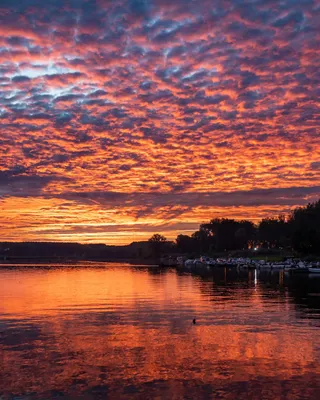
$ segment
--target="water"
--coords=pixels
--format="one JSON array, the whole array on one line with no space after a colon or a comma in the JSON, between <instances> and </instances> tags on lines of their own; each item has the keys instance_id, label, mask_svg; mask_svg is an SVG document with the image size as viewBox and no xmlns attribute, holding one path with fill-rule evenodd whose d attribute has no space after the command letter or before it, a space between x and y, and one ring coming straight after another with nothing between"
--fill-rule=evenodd
<instances>
[{"instance_id":1,"label":"water","mask_svg":"<svg viewBox=\"0 0 320 400\"><path fill-rule=\"evenodd\" d=\"M74 267L63 266L49 267L0 267L0 399L7 399L191 399L320 399L320 276L291 276L279 273L217 269L199 274L184 273L173 270L122 265L87 264ZM192 325L193 317L198 321Z\"/></svg>"}]
</instances>

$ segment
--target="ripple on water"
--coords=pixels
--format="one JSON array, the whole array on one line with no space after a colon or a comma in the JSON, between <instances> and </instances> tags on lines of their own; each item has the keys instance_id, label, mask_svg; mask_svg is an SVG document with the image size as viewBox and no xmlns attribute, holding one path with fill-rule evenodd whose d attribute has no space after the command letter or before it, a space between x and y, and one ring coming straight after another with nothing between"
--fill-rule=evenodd
<instances>
[{"instance_id":1,"label":"ripple on water","mask_svg":"<svg viewBox=\"0 0 320 400\"><path fill-rule=\"evenodd\" d=\"M182 274L171 270L158 272L154 269L123 266L98 265L96 269L92 264L86 266L33 269L8 269L0 271L1 286L0 299L0 354L3 366L0 370L0 397L38 399L63 397L68 398L151 398L190 399L196 398L247 399L317 399L320 392L320 341L319 337L320 307L320 280L303 277L296 281L294 277L260 273L253 279L253 273L218 270L197 276L190 273Z\"/></svg>"}]
</instances>

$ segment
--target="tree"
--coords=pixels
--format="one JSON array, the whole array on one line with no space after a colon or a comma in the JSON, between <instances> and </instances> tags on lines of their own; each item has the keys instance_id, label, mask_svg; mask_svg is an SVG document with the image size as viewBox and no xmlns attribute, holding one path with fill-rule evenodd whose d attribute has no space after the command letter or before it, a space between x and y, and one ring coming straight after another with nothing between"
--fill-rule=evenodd
<instances>
[{"instance_id":1,"label":"tree","mask_svg":"<svg viewBox=\"0 0 320 400\"><path fill-rule=\"evenodd\" d=\"M268 218L262 219L259 225L259 239L262 243L263 247L269 248L290 247L291 241L291 236L290 227L284 215L279 215L278 217Z\"/></svg>"},{"instance_id":2,"label":"tree","mask_svg":"<svg viewBox=\"0 0 320 400\"><path fill-rule=\"evenodd\" d=\"M157 233L158 234L155 234L148 240L151 246L151 247L153 254L154 257L157 258L159 257L162 250L163 250L164 246L167 242L167 238L162 235Z\"/></svg>"},{"instance_id":3,"label":"tree","mask_svg":"<svg viewBox=\"0 0 320 400\"><path fill-rule=\"evenodd\" d=\"M166 237L160 234L154 234L149 240L149 242L156 243L162 243L167 241Z\"/></svg>"},{"instance_id":4,"label":"tree","mask_svg":"<svg viewBox=\"0 0 320 400\"><path fill-rule=\"evenodd\" d=\"M176 243L177 249L183 253L191 253L194 251L195 247L194 239L191 237L187 235L179 234L176 239Z\"/></svg>"},{"instance_id":5,"label":"tree","mask_svg":"<svg viewBox=\"0 0 320 400\"><path fill-rule=\"evenodd\" d=\"M226 251L238 249L248 248L248 242L252 240L255 236L256 228L252 222L247 220L237 221L233 219L219 218L214 218L209 223L201 225L201 230L206 232L210 245L218 251Z\"/></svg>"},{"instance_id":6,"label":"tree","mask_svg":"<svg viewBox=\"0 0 320 400\"><path fill-rule=\"evenodd\" d=\"M192 237L194 245L195 250L199 253L205 253L209 251L210 249L210 242L211 244L209 231L200 227L200 230L193 233L191 237Z\"/></svg>"},{"instance_id":7,"label":"tree","mask_svg":"<svg viewBox=\"0 0 320 400\"><path fill-rule=\"evenodd\" d=\"M294 249L302 253L309 254L320 254L320 200L316 201L318 202L308 204L306 207L300 207L295 209L291 214L289 219L289 223L292 233L292 244Z\"/></svg>"},{"instance_id":8,"label":"tree","mask_svg":"<svg viewBox=\"0 0 320 400\"><path fill-rule=\"evenodd\" d=\"M243 249L247 248L248 240L246 231L244 227L241 227L237 229L235 233L235 237L236 245L237 249Z\"/></svg>"}]
</instances>

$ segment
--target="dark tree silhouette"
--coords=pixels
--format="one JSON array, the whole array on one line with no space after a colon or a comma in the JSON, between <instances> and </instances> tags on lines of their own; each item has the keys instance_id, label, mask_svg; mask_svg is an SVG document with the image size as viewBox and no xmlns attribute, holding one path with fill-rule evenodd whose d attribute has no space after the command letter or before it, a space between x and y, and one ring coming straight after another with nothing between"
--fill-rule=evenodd
<instances>
[{"instance_id":1,"label":"dark tree silhouette","mask_svg":"<svg viewBox=\"0 0 320 400\"><path fill-rule=\"evenodd\" d=\"M191 253L197 250L195 246L195 242L193 238L187 235L185 235L181 234L177 236L176 241L176 245L179 252L186 253Z\"/></svg>"},{"instance_id":2,"label":"dark tree silhouette","mask_svg":"<svg viewBox=\"0 0 320 400\"><path fill-rule=\"evenodd\" d=\"M148 240L151 246L152 252L154 257L157 258L158 258L165 247L165 245L167 242L167 241L166 237L162 235L157 233L158 234L155 234Z\"/></svg>"},{"instance_id":3,"label":"dark tree silhouette","mask_svg":"<svg viewBox=\"0 0 320 400\"><path fill-rule=\"evenodd\" d=\"M248 248L248 242L253 239L255 235L256 229L254 225L251 221L241 220L243 221L237 221L233 219L219 218L215 218L210 221L210 223L201 225L201 230L206 232L213 248L218 251L226 251L238 249L244 249Z\"/></svg>"},{"instance_id":4,"label":"dark tree silhouette","mask_svg":"<svg viewBox=\"0 0 320 400\"><path fill-rule=\"evenodd\" d=\"M154 234L149 240L149 242L156 243L162 243L167 241L166 237L160 234Z\"/></svg>"},{"instance_id":5,"label":"dark tree silhouette","mask_svg":"<svg viewBox=\"0 0 320 400\"><path fill-rule=\"evenodd\" d=\"M320 200L303 207L296 208L287 216L281 215L275 218L264 218L257 227L251 221L243 220L237 221L233 219L219 218L212 219L209 223L200 225L200 229L190 236L184 235L178 235L175 246L162 235L157 233L152 236L148 242L134 243L124 246L108 246L104 244L52 243L27 242L23 243L5 242L0 243L0 256L8 259L19 258L40 258L46 259L50 258L73 259L105 259L105 260L140 257L144 254L150 255L150 249L156 258L165 252L170 253L177 252L202 254L246 249L254 245L258 245L268 249L287 249L296 251L298 255L320 255Z\"/></svg>"},{"instance_id":6,"label":"dark tree silhouette","mask_svg":"<svg viewBox=\"0 0 320 400\"><path fill-rule=\"evenodd\" d=\"M289 220L289 224L291 229L292 235L292 244L294 249L299 252L306 254L320 254L320 200L316 201L318 202L308 204L306 207L301 207L296 209L292 212Z\"/></svg>"},{"instance_id":7,"label":"dark tree silhouette","mask_svg":"<svg viewBox=\"0 0 320 400\"><path fill-rule=\"evenodd\" d=\"M286 248L291 246L291 239L290 224L286 220L285 215L279 215L278 217L272 218L266 218L261 221L258 228L259 235L258 236L261 243L264 248Z\"/></svg>"}]
</instances>

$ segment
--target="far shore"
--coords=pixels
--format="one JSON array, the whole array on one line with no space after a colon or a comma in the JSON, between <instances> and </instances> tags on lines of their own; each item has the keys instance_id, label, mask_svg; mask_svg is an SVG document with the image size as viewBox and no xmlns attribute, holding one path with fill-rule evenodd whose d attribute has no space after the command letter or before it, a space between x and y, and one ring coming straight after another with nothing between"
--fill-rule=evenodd
<instances>
[{"instance_id":1,"label":"far shore","mask_svg":"<svg viewBox=\"0 0 320 400\"><path fill-rule=\"evenodd\" d=\"M126 259L128 258L120 259L111 258L109 259L91 259L69 258L58 258L53 257L43 258L36 257L32 258L16 257L11 257L5 260L0 260L0 266L19 265L21 264L26 265L51 264L75 264L86 263L90 264L101 263L123 263L135 265L158 265L155 260L137 259Z\"/></svg>"}]
</instances>

